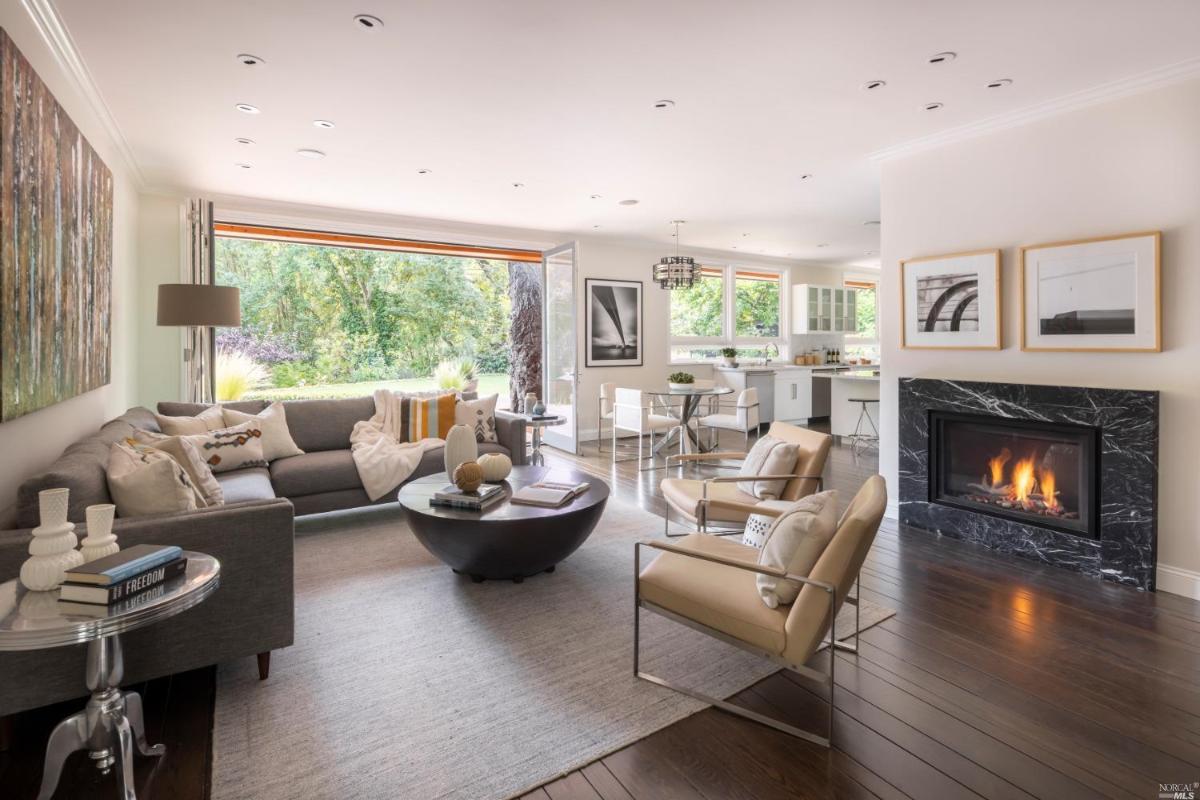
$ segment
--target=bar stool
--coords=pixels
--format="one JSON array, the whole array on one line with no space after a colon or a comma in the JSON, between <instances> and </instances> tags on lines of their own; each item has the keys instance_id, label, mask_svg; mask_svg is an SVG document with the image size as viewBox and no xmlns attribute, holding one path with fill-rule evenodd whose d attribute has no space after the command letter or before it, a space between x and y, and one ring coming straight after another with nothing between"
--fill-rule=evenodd
<instances>
[{"instance_id":1,"label":"bar stool","mask_svg":"<svg viewBox=\"0 0 1200 800\"><path fill-rule=\"evenodd\" d=\"M860 448L864 451L868 451L873 448L878 452L878 445L879 437L876 425L868 410L868 404L872 403L879 404L879 398L852 398L847 398L848 402L861 404L861 411L853 434L848 437L851 441L851 450L853 455L858 455ZM864 432L863 427L864 419L873 433L869 434Z\"/></svg>"}]
</instances>

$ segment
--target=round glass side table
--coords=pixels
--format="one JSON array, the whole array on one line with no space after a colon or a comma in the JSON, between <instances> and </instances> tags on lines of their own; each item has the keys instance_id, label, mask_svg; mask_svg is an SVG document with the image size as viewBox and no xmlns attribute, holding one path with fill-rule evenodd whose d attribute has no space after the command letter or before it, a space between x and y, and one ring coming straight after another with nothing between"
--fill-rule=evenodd
<instances>
[{"instance_id":1,"label":"round glass side table","mask_svg":"<svg viewBox=\"0 0 1200 800\"><path fill-rule=\"evenodd\" d=\"M542 428L560 425L567 421L565 417L560 416L537 418L525 415L526 424L531 430L531 448L529 465L545 465L545 460L542 451Z\"/></svg>"},{"instance_id":2,"label":"round glass side table","mask_svg":"<svg viewBox=\"0 0 1200 800\"><path fill-rule=\"evenodd\" d=\"M53 795L66 757L77 750L88 750L93 763L106 774L115 766L120 769L124 800L135 800L132 745L144 756L162 756L165 752L165 745L149 746L145 737L141 698L136 692L123 692L119 687L123 677L123 657L119 635L170 618L204 601L219 585L220 565L216 558L202 553L183 551L188 560L186 573L133 598L143 600L119 611L96 605L94 614L73 613L58 604L59 590L36 592L27 590L17 579L0 584L0 651L36 650L86 643L88 647L85 683L91 694L85 709L61 721L54 729L48 742L39 800L47 800ZM67 609L77 608L79 604L68 604Z\"/></svg>"}]
</instances>

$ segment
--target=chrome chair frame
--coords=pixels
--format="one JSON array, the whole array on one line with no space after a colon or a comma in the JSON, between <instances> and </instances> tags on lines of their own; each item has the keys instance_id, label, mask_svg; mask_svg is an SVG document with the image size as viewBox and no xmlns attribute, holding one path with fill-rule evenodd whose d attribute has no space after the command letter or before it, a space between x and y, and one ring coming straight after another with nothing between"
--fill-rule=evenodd
<instances>
[{"instance_id":1,"label":"chrome chair frame","mask_svg":"<svg viewBox=\"0 0 1200 800\"><path fill-rule=\"evenodd\" d=\"M615 413L611 428L613 464L635 461L639 462L639 471L652 471L660 468L656 462L656 456L654 451L655 443L655 434L652 429L645 432L638 432L638 453L637 457L617 458L617 452L623 452L618 449L617 438L618 427L616 423ZM643 456L643 442L646 432L650 437L650 456ZM649 458L651 466L642 466L642 462ZM664 462L664 467L669 466L669 455ZM622 427L621 429L631 432L635 429ZM620 404L613 403L614 409ZM663 433L664 437L670 433ZM624 406L629 408L632 406Z\"/></svg>"},{"instance_id":2,"label":"chrome chair frame","mask_svg":"<svg viewBox=\"0 0 1200 800\"><path fill-rule=\"evenodd\" d=\"M635 677L681 693L731 713L791 735L830 748L833 740L833 722L835 710L835 679L836 649L858 654L860 625L858 592L843 601L854 605L856 614L853 646L839 641L836 636L837 589L834 585L763 566L747 564L696 552L658 541L635 542L635 597L633 669ZM802 664L795 664L777 655L755 647L727 634L677 614L640 597L641 547L648 547L756 573L780 578L818 587L829 594L830 600L827 620L829 635L817 652L827 646L829 651L829 671L825 673ZM640 613L642 608L770 661L782 667L821 684L826 689L829 712L826 736L821 736L719 698L715 698L642 671L640 667Z\"/></svg>"},{"instance_id":3,"label":"chrome chair frame","mask_svg":"<svg viewBox=\"0 0 1200 800\"><path fill-rule=\"evenodd\" d=\"M707 495L709 483L735 483L762 480L782 480L801 479L817 481L817 492L823 491L823 476L813 476L794 474L785 475L768 475L715 477L703 479L700 514L696 521L696 530L672 534L669 530L670 503L666 503L663 513L664 521L664 536L668 538L678 538L693 533L703 533L722 536L733 535L744 532L744 525L740 528L721 528L709 529L707 517L708 508L729 508L767 516L778 516L782 513L777 509L766 507L751 510L743 507L743 504L719 500L709 500ZM705 458L690 454L668 456L667 469L672 458L680 458L680 474L685 461L699 461ZM704 457L719 457L737 455L736 453L709 453ZM715 465L724 468L733 468L733 465Z\"/></svg>"},{"instance_id":4,"label":"chrome chair frame","mask_svg":"<svg viewBox=\"0 0 1200 800\"><path fill-rule=\"evenodd\" d=\"M698 435L704 429L710 430L709 441L711 447L716 447L719 442L719 431L723 430L736 431L732 429L703 425L701 416L696 418ZM710 413L715 405L718 410L731 408L735 410L742 408L749 410L760 408L761 403L755 403L751 405L740 407L735 404L723 403L710 404ZM744 437L744 449L749 452L749 438L752 429L757 434L762 424L761 419L759 424L755 429L748 428L743 431Z\"/></svg>"}]
</instances>

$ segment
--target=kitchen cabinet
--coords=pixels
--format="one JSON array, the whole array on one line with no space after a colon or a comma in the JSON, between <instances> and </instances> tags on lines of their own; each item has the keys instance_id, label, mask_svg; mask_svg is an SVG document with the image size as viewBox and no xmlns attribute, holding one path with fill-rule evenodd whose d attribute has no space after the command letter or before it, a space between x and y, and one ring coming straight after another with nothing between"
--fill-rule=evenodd
<instances>
[{"instance_id":1,"label":"kitchen cabinet","mask_svg":"<svg viewBox=\"0 0 1200 800\"><path fill-rule=\"evenodd\" d=\"M782 370L776 372L774 387L774 419L786 421L805 421L812 417L812 370Z\"/></svg>"},{"instance_id":2,"label":"kitchen cabinet","mask_svg":"<svg viewBox=\"0 0 1200 800\"><path fill-rule=\"evenodd\" d=\"M718 385L731 387L733 393L719 398L722 405L734 406L739 392L749 387L757 389L759 400L759 413L760 423L770 423L776 419L775 412L775 371L771 368L756 369L752 368L727 368L717 367L714 371L714 376ZM721 413L732 413L731 409L723 408Z\"/></svg>"},{"instance_id":3,"label":"kitchen cabinet","mask_svg":"<svg viewBox=\"0 0 1200 800\"><path fill-rule=\"evenodd\" d=\"M798 284L792 288L792 334L826 333L853 333L856 329L856 289L851 289L810 284Z\"/></svg>"}]
</instances>

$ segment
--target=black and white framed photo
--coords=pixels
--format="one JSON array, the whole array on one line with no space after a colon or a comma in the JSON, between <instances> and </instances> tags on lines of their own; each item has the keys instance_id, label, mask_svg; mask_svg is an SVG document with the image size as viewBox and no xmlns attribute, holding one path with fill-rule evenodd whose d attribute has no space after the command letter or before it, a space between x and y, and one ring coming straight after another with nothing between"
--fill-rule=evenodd
<instances>
[{"instance_id":1,"label":"black and white framed photo","mask_svg":"<svg viewBox=\"0 0 1200 800\"><path fill-rule=\"evenodd\" d=\"M1000 274L1000 250L993 249L908 259L901 262L901 347L909 349L1000 349L1002 345Z\"/></svg>"},{"instance_id":2,"label":"black and white framed photo","mask_svg":"<svg viewBox=\"0 0 1200 800\"><path fill-rule=\"evenodd\" d=\"M587 279L585 283L586 303L586 366L641 366L643 362L642 299L642 281Z\"/></svg>"},{"instance_id":3,"label":"black and white framed photo","mask_svg":"<svg viewBox=\"0 0 1200 800\"><path fill-rule=\"evenodd\" d=\"M1161 352L1161 233L1156 231L1021 247L1020 254L1022 313L1021 347L1025 351Z\"/></svg>"}]
</instances>

